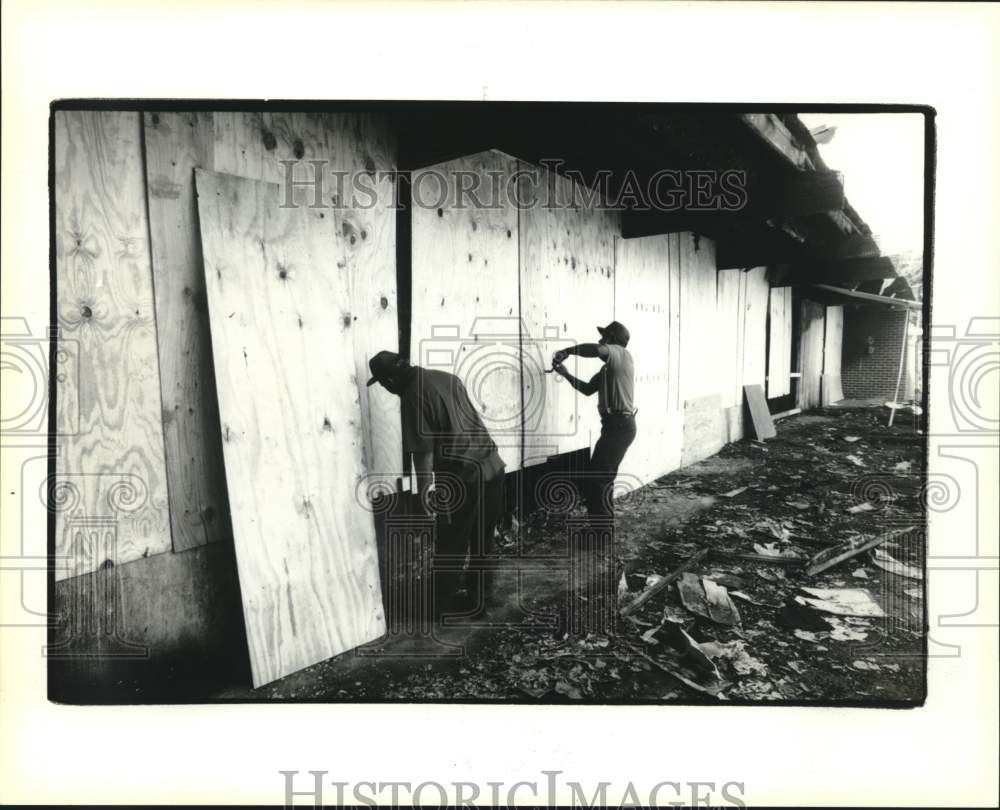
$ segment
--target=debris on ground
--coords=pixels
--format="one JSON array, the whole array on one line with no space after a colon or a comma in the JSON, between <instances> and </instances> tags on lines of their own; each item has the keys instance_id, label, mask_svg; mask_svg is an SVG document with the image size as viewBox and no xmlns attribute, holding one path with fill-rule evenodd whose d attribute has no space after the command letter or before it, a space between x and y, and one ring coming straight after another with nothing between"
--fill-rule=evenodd
<instances>
[{"instance_id":1,"label":"debris on ground","mask_svg":"<svg viewBox=\"0 0 1000 810\"><path fill-rule=\"evenodd\" d=\"M499 536L502 568L497 578L506 602L484 622L434 630L448 651L460 648L461 654L416 659L387 645L385 657L344 654L255 691L254 695L293 694L304 699L481 700L559 702L856 701L868 699L912 704L924 698L922 582L906 574L922 571L925 504L921 497L924 439L902 424L887 429L878 409L829 408L785 417L767 445L747 440L726 445L716 456L675 471L616 504L615 570L607 580L615 619L603 632L571 633L563 616L568 597L558 568L517 567L518 557L558 560L566 547L568 516L540 510L523 515Z\"/></svg>"}]
</instances>

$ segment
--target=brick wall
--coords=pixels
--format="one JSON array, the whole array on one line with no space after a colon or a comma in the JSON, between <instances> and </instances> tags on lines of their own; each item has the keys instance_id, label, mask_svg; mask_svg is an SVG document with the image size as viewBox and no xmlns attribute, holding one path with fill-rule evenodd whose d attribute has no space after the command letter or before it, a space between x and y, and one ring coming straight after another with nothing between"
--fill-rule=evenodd
<instances>
[{"instance_id":1,"label":"brick wall","mask_svg":"<svg viewBox=\"0 0 1000 810\"><path fill-rule=\"evenodd\" d=\"M842 361L842 387L845 398L852 399L878 398L893 399L899 365L901 342L904 333L906 312L888 310L878 307L845 307L844 314ZM907 386L904 379L899 397L904 398Z\"/></svg>"}]
</instances>

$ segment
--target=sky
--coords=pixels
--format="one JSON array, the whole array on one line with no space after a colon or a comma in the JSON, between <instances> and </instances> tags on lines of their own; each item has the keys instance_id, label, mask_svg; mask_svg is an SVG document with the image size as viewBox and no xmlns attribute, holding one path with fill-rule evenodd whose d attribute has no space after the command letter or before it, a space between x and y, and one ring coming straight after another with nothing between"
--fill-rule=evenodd
<instances>
[{"instance_id":1,"label":"sky","mask_svg":"<svg viewBox=\"0 0 1000 810\"><path fill-rule=\"evenodd\" d=\"M816 114L799 114L800 120L811 129L824 124L838 127L830 143L819 145L820 152L829 169L842 172L846 198L871 228L884 256L911 250L921 251L923 243L923 206L924 118L918 114Z\"/></svg>"}]
</instances>

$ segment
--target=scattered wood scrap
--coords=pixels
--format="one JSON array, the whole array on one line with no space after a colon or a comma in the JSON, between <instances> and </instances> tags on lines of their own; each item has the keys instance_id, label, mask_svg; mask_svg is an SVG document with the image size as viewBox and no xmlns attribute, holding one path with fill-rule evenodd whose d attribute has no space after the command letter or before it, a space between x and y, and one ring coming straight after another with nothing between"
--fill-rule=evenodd
<instances>
[{"instance_id":1,"label":"scattered wood scrap","mask_svg":"<svg viewBox=\"0 0 1000 810\"><path fill-rule=\"evenodd\" d=\"M632 602L622 608L619 612L622 617L626 617L633 613L655 595L665 589L685 573L702 561L709 552L708 547L698 551L672 572L663 577L653 585L643 592Z\"/></svg>"},{"instance_id":2,"label":"scattered wood scrap","mask_svg":"<svg viewBox=\"0 0 1000 810\"><path fill-rule=\"evenodd\" d=\"M867 538L863 536L855 538L840 545L821 551L809 560L805 573L810 577L897 537L906 535L916 530L917 526L912 526L890 533Z\"/></svg>"}]
</instances>

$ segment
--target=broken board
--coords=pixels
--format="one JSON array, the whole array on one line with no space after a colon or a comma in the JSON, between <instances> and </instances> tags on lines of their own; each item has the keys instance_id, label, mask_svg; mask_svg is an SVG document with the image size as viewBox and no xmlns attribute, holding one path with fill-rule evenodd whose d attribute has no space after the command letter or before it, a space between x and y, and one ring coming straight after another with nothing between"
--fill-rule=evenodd
<instances>
[{"instance_id":1,"label":"broken board","mask_svg":"<svg viewBox=\"0 0 1000 810\"><path fill-rule=\"evenodd\" d=\"M141 123L138 113L110 111L59 111L54 114L54 244L56 268L56 313L61 353L75 358L75 363L56 377L55 479L49 486L50 507L55 511L55 579L59 580L171 550L171 544L152 282L142 171Z\"/></svg>"},{"instance_id":2,"label":"broken board","mask_svg":"<svg viewBox=\"0 0 1000 810\"><path fill-rule=\"evenodd\" d=\"M459 191L459 183L479 182L480 198L489 203L499 180L501 192L516 171L517 161L501 152L491 151L438 164L412 173L412 241L411 360L414 364L455 374L463 381L473 404L492 437L509 472L521 467L522 422L521 359L521 322L519 312L517 210L510 200L500 196L497 205L477 205Z\"/></svg>"},{"instance_id":3,"label":"broken board","mask_svg":"<svg viewBox=\"0 0 1000 810\"><path fill-rule=\"evenodd\" d=\"M755 438L762 441L776 436L776 431L768 407L762 385L756 384L743 386L748 408L750 413Z\"/></svg>"},{"instance_id":4,"label":"broken board","mask_svg":"<svg viewBox=\"0 0 1000 810\"><path fill-rule=\"evenodd\" d=\"M330 250L330 227L321 210L281 207L278 185L198 170L196 179L214 362L222 426L224 457L254 686L263 684L372 640L385 633L374 525L358 489L364 475L359 399L352 364L334 361L352 357L351 326L331 315L346 307L349 295L345 274L338 272L336 251Z\"/></svg>"}]
</instances>

